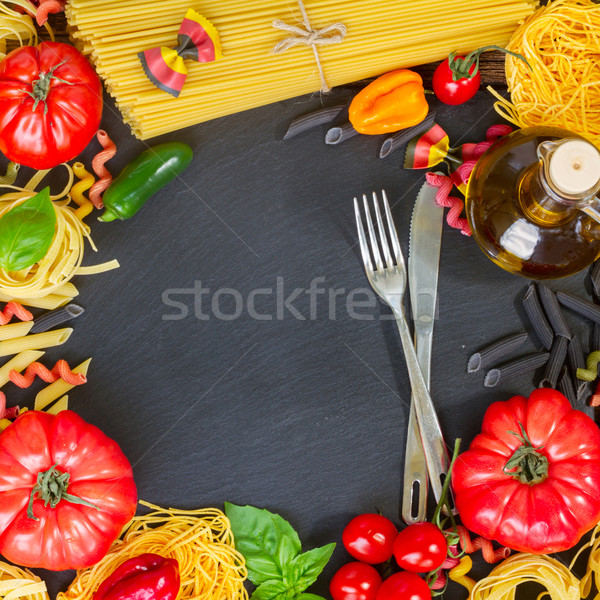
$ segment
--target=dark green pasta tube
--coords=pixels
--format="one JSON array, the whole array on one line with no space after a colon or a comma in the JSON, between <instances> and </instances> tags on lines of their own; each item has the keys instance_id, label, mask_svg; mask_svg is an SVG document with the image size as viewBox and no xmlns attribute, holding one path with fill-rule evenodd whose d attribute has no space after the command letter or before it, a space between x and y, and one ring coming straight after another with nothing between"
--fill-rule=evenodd
<instances>
[{"instance_id":1,"label":"dark green pasta tube","mask_svg":"<svg viewBox=\"0 0 600 600\"><path fill-rule=\"evenodd\" d=\"M547 320L540 303L536 288L532 283L528 288L523 299L523 307L529 319L530 324L543 347L549 350L552 345L554 334L550 325Z\"/></svg>"},{"instance_id":2,"label":"dark green pasta tube","mask_svg":"<svg viewBox=\"0 0 600 600\"><path fill-rule=\"evenodd\" d=\"M559 376L564 365L567 353L568 341L566 337L557 335L554 340L546 366L543 378L538 387L545 387L556 388Z\"/></svg>"},{"instance_id":3,"label":"dark green pasta tube","mask_svg":"<svg viewBox=\"0 0 600 600\"><path fill-rule=\"evenodd\" d=\"M600 324L600 306L571 293L558 291L556 294L557 299L562 305L595 322Z\"/></svg>"},{"instance_id":4,"label":"dark green pasta tube","mask_svg":"<svg viewBox=\"0 0 600 600\"><path fill-rule=\"evenodd\" d=\"M426 117L421 123L399 131L384 140L380 149L380 158L384 158L388 156L393 152L407 143L415 136L425 132L433 126L436 114L435 111L430 111Z\"/></svg>"},{"instance_id":5,"label":"dark green pasta tube","mask_svg":"<svg viewBox=\"0 0 600 600\"><path fill-rule=\"evenodd\" d=\"M521 347L528 337L526 332L521 332L504 338L473 354L469 359L467 367L467 372L472 373L491 365L509 355Z\"/></svg>"},{"instance_id":6,"label":"dark green pasta tube","mask_svg":"<svg viewBox=\"0 0 600 600\"><path fill-rule=\"evenodd\" d=\"M572 335L564 319L556 294L549 288L543 284L538 284L538 288L540 300L548 320L555 334L570 340Z\"/></svg>"},{"instance_id":7,"label":"dark green pasta tube","mask_svg":"<svg viewBox=\"0 0 600 600\"><path fill-rule=\"evenodd\" d=\"M321 125L329 123L336 117L337 117L346 106L346 104L340 104L334 106L322 108L297 118L291 122L283 139L287 140L299 134Z\"/></svg>"},{"instance_id":8,"label":"dark green pasta tube","mask_svg":"<svg viewBox=\"0 0 600 600\"><path fill-rule=\"evenodd\" d=\"M548 352L540 352L526 355L508 363L499 366L488 371L483 382L485 387L493 387L506 380L532 371L542 366L548 362L550 356Z\"/></svg>"},{"instance_id":9,"label":"dark green pasta tube","mask_svg":"<svg viewBox=\"0 0 600 600\"><path fill-rule=\"evenodd\" d=\"M69 304L47 312L34 320L34 324L30 331L31 334L44 332L75 318L83 314L85 309L80 305L73 303L69 303Z\"/></svg>"},{"instance_id":10,"label":"dark green pasta tube","mask_svg":"<svg viewBox=\"0 0 600 600\"><path fill-rule=\"evenodd\" d=\"M359 134L349 121L340 126L333 127L328 130L325 137L325 143L329 145L334 145L338 144Z\"/></svg>"}]
</instances>

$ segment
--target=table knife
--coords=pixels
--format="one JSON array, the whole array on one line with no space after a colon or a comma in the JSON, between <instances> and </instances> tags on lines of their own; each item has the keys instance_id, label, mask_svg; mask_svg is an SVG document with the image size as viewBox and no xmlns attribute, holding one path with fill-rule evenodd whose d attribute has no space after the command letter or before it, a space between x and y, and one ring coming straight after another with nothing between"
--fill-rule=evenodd
<instances>
[{"instance_id":1,"label":"table knife","mask_svg":"<svg viewBox=\"0 0 600 600\"><path fill-rule=\"evenodd\" d=\"M408 274L412 316L414 320L415 346L417 356L426 384L430 387L430 369L433 331L436 308L438 272L444 209L435 202L437 189L426 182L421 188L416 199L411 219L408 264ZM428 473L413 402L411 401L406 447L401 517L408 524L426 520L428 481Z\"/></svg>"}]
</instances>

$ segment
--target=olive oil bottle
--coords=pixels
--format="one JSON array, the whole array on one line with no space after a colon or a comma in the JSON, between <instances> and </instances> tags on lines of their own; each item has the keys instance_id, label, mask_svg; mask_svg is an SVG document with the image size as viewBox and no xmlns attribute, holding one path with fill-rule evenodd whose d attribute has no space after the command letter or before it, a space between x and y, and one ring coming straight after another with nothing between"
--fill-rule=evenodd
<instances>
[{"instance_id":1,"label":"olive oil bottle","mask_svg":"<svg viewBox=\"0 0 600 600\"><path fill-rule=\"evenodd\" d=\"M466 197L466 213L474 238L485 254L495 263L508 271L528 278L539 279L560 278L576 273L589 265L600 256L600 201L596 196L600 188L600 154L594 146L579 135L557 128L533 127L518 130L496 142L478 161L469 180Z\"/></svg>"}]
</instances>

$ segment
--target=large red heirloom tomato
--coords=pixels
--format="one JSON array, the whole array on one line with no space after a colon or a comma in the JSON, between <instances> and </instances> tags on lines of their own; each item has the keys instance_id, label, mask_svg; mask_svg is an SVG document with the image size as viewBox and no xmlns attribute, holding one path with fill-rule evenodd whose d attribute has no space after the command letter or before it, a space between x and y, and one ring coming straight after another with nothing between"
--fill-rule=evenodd
<instances>
[{"instance_id":1,"label":"large red heirloom tomato","mask_svg":"<svg viewBox=\"0 0 600 600\"><path fill-rule=\"evenodd\" d=\"M13 50L0 63L0 151L11 161L37 169L47 169L74 158L83 151L99 128L102 110L102 87L99 77L84 56L74 47L68 44L56 42L43 42L36 47L26 46Z\"/></svg>"},{"instance_id":2,"label":"large red heirloom tomato","mask_svg":"<svg viewBox=\"0 0 600 600\"><path fill-rule=\"evenodd\" d=\"M484 417L481 433L475 437L469 449L458 457L452 471L455 503L463 523L469 530L516 550L538 554L562 551L573 547L585 532L593 528L600 518L600 430L593 420L581 411L574 410L564 395L552 389L537 389L528 398L516 396L504 402L496 402L489 407Z\"/></svg>"},{"instance_id":3,"label":"large red heirloom tomato","mask_svg":"<svg viewBox=\"0 0 600 600\"><path fill-rule=\"evenodd\" d=\"M55 416L41 411L27 411L20 416L0 434L0 555L19 565L57 570L84 568L96 563L105 555L125 524L129 522L136 510L137 494L130 464L115 441L71 411L62 411Z\"/></svg>"}]
</instances>

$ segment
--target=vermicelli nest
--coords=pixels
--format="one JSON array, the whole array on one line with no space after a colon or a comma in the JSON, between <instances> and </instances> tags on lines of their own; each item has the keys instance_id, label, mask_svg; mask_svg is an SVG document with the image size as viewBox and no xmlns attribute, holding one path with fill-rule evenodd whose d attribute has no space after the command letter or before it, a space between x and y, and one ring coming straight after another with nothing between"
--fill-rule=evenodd
<instances>
[{"instance_id":1,"label":"vermicelli nest","mask_svg":"<svg viewBox=\"0 0 600 600\"><path fill-rule=\"evenodd\" d=\"M153 510L149 514L134 517L106 556L94 566L80 571L67 591L58 595L57 600L91 600L100 583L105 579L121 564L128 559L143 553L155 553L168 558L175 558L179 565L181 584L178 600L248 600L248 594L244 586L247 573L244 557L235 549L233 535L229 521L223 512L215 508L208 508L188 511L162 508L143 502L139 502Z\"/></svg>"},{"instance_id":2,"label":"vermicelli nest","mask_svg":"<svg viewBox=\"0 0 600 600\"><path fill-rule=\"evenodd\" d=\"M497 100L495 107L498 113L519 127L538 126L553 126L567 129L584 136L600 149L600 35L600 5L588 0L557 0L540 8L515 31L507 48L525 57L529 65L517 58L507 55L505 69L510 101L502 98L496 93Z\"/></svg>"}]
</instances>

